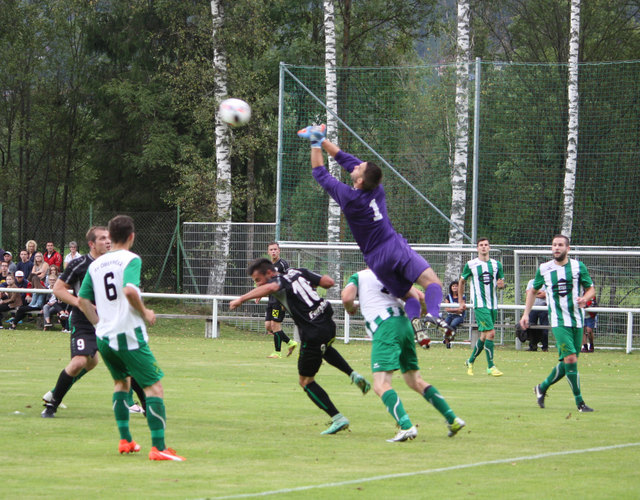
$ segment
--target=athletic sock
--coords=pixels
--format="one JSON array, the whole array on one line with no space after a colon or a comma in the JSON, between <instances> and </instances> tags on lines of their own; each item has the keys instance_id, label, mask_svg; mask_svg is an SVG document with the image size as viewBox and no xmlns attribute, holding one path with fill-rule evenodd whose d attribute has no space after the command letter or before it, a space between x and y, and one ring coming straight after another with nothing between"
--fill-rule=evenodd
<instances>
[{"instance_id":1,"label":"athletic sock","mask_svg":"<svg viewBox=\"0 0 640 500\"><path fill-rule=\"evenodd\" d=\"M494 365L494 360L493 362L494 354L494 342L491 340L487 339L484 344L486 356L487 360L488 368L492 368Z\"/></svg>"},{"instance_id":2,"label":"athletic sock","mask_svg":"<svg viewBox=\"0 0 640 500\"><path fill-rule=\"evenodd\" d=\"M546 392L550 386L554 384L560 380L565 376L565 366L564 362L560 361L554 368L545 380L540 384L540 388L542 392Z\"/></svg>"},{"instance_id":3,"label":"athletic sock","mask_svg":"<svg viewBox=\"0 0 640 500\"><path fill-rule=\"evenodd\" d=\"M477 357L482 351L484 348L485 342L479 338L478 339L475 346L471 356L468 361L470 363L474 363L474 362Z\"/></svg>"},{"instance_id":4,"label":"athletic sock","mask_svg":"<svg viewBox=\"0 0 640 500\"><path fill-rule=\"evenodd\" d=\"M276 352L280 352L281 350L281 339L278 333L280 332L275 332L273 333L274 347Z\"/></svg>"},{"instance_id":5,"label":"athletic sock","mask_svg":"<svg viewBox=\"0 0 640 500\"><path fill-rule=\"evenodd\" d=\"M83 368L73 379L72 384L74 384L80 379L88 372L87 370Z\"/></svg>"},{"instance_id":6,"label":"athletic sock","mask_svg":"<svg viewBox=\"0 0 640 500\"><path fill-rule=\"evenodd\" d=\"M163 450L166 448L165 441L166 413L165 406L162 398L156 397L149 397L145 399L147 408L146 415L148 425L151 432L152 442L152 446L156 447L159 450Z\"/></svg>"},{"instance_id":7,"label":"athletic sock","mask_svg":"<svg viewBox=\"0 0 640 500\"><path fill-rule=\"evenodd\" d=\"M401 429L406 430L412 427L412 424L408 415L404 409L402 403L395 390L390 389L381 396L382 401L393 418L394 418Z\"/></svg>"},{"instance_id":8,"label":"athletic sock","mask_svg":"<svg viewBox=\"0 0 640 500\"><path fill-rule=\"evenodd\" d=\"M130 388L127 394L127 398L126 402L129 407L133 406L135 403L133 399L133 390L134 389Z\"/></svg>"},{"instance_id":9,"label":"athletic sock","mask_svg":"<svg viewBox=\"0 0 640 500\"><path fill-rule=\"evenodd\" d=\"M323 357L327 362L349 376L350 376L353 370L349 364L334 347L328 346L325 350Z\"/></svg>"},{"instance_id":10,"label":"athletic sock","mask_svg":"<svg viewBox=\"0 0 640 500\"><path fill-rule=\"evenodd\" d=\"M278 335L280 339L281 343L282 343L286 344L289 343L290 339L284 332L285 331L281 330L275 333L274 334L274 335Z\"/></svg>"},{"instance_id":11,"label":"athletic sock","mask_svg":"<svg viewBox=\"0 0 640 500\"><path fill-rule=\"evenodd\" d=\"M113 410L120 435L120 439L124 439L128 441L132 441L132 437L129 428L129 409L126 401L129 393L122 391L117 391L113 393Z\"/></svg>"},{"instance_id":12,"label":"athletic sock","mask_svg":"<svg viewBox=\"0 0 640 500\"><path fill-rule=\"evenodd\" d=\"M439 411L445 418L449 424L453 423L456 417L455 413L453 411L449 406L445 399L438 391L434 386L428 386L423 393L423 397Z\"/></svg>"},{"instance_id":13,"label":"athletic sock","mask_svg":"<svg viewBox=\"0 0 640 500\"><path fill-rule=\"evenodd\" d=\"M441 285L437 283L430 283L426 288L424 293L425 295L425 300L426 308L428 313L435 317L440 317L440 305L442 301L443 293Z\"/></svg>"},{"instance_id":14,"label":"athletic sock","mask_svg":"<svg viewBox=\"0 0 640 500\"><path fill-rule=\"evenodd\" d=\"M583 402L583 399L581 395L580 383L577 362L575 363L565 363L566 376L573 393L576 404L579 404Z\"/></svg>"},{"instance_id":15,"label":"athletic sock","mask_svg":"<svg viewBox=\"0 0 640 500\"><path fill-rule=\"evenodd\" d=\"M52 392L56 407L61 403L64 397L74 383L74 377L68 374L64 368L60 374L55 387Z\"/></svg>"},{"instance_id":16,"label":"athletic sock","mask_svg":"<svg viewBox=\"0 0 640 500\"><path fill-rule=\"evenodd\" d=\"M411 320L417 318L421 316L421 306L419 300L413 297L408 297L405 302L405 310L407 317Z\"/></svg>"},{"instance_id":17,"label":"athletic sock","mask_svg":"<svg viewBox=\"0 0 640 500\"><path fill-rule=\"evenodd\" d=\"M146 412L146 396L143 389L132 376L131 379L131 387L138 397L139 403L140 401L140 405Z\"/></svg>"},{"instance_id":18,"label":"athletic sock","mask_svg":"<svg viewBox=\"0 0 640 500\"><path fill-rule=\"evenodd\" d=\"M304 387L304 391L316 406L327 413L330 417L334 417L339 412L330 399L328 395L320 385L314 381Z\"/></svg>"}]
</instances>

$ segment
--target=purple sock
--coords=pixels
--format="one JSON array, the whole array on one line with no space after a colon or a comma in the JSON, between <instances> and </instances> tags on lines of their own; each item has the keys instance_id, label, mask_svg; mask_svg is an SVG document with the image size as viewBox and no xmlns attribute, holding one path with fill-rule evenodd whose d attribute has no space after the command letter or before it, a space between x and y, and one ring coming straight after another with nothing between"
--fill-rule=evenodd
<instances>
[{"instance_id":1,"label":"purple sock","mask_svg":"<svg viewBox=\"0 0 640 500\"><path fill-rule=\"evenodd\" d=\"M430 314L435 317L440 317L440 305L442 301L442 286L436 283L431 283L426 287L425 292L425 300L427 311Z\"/></svg>"},{"instance_id":2,"label":"purple sock","mask_svg":"<svg viewBox=\"0 0 640 500\"><path fill-rule=\"evenodd\" d=\"M405 311L407 315L410 320L420 317L421 313L421 308L419 300L413 297L408 297L405 302Z\"/></svg>"}]
</instances>

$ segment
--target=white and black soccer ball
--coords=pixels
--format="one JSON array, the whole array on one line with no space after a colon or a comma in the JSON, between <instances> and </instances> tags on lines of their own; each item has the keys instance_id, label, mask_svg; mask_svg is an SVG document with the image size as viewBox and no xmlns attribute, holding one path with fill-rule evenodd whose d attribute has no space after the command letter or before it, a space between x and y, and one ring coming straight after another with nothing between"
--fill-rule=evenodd
<instances>
[{"instance_id":1,"label":"white and black soccer ball","mask_svg":"<svg viewBox=\"0 0 640 500\"><path fill-rule=\"evenodd\" d=\"M251 108L248 103L240 99L230 98L221 102L219 109L219 113L220 119L232 127L238 127L247 124L251 116Z\"/></svg>"}]
</instances>

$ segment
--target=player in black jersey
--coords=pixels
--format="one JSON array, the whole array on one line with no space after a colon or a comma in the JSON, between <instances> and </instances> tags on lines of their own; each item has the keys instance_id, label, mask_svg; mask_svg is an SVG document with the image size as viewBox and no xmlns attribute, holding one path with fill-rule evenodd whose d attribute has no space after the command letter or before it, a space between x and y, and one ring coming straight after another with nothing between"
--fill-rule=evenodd
<instances>
[{"instance_id":1,"label":"player in black jersey","mask_svg":"<svg viewBox=\"0 0 640 500\"><path fill-rule=\"evenodd\" d=\"M323 359L349 376L352 382L357 384L364 395L370 390L370 384L363 377L352 369L348 363L333 346L336 333L336 326L332 318L333 312L331 304L318 295L315 287L330 288L336 283L329 275L319 275L303 268L299 269L290 268L285 274L278 274L272 262L267 259L257 259L248 267L248 273L254 281L257 287L241 297L230 302L230 310L235 309L248 300L269 296L274 296L286 309L299 329L301 344L298 362L299 382L312 402L332 418L332 425L320 434L334 434L349 427L349 420L338 411L325 391L315 380L315 376L321 366Z\"/></svg>"},{"instance_id":2,"label":"player in black jersey","mask_svg":"<svg viewBox=\"0 0 640 500\"><path fill-rule=\"evenodd\" d=\"M68 263L64 271L55 284L53 290L54 295L64 302L73 306L69 320L71 331L71 359L67 366L60 373L55 388L44 395L45 408L40 415L45 418L53 418L64 397L74 383L97 366L98 362L95 328L79 308L77 294L90 264L98 257L109 251L111 243L108 230L103 226L93 226L87 233L86 237L90 252ZM144 407L144 392L132 378L132 385Z\"/></svg>"},{"instance_id":3,"label":"player in black jersey","mask_svg":"<svg viewBox=\"0 0 640 500\"><path fill-rule=\"evenodd\" d=\"M267 333L273 335L274 343L274 352L267 358L281 358L281 347L283 343L288 347L287 357L293 353L298 344L295 340L289 338L282 329L282 323L285 317L285 309L274 296L269 296L265 317L265 326ZM280 248L278 242L269 242L267 250L272 263L276 271L280 274L284 274L290 267L286 260L280 258Z\"/></svg>"}]
</instances>

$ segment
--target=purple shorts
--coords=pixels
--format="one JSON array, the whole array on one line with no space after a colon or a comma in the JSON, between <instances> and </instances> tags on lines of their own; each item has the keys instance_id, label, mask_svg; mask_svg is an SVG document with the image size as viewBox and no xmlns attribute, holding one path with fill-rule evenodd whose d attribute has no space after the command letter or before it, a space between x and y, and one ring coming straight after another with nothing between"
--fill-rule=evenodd
<instances>
[{"instance_id":1,"label":"purple shorts","mask_svg":"<svg viewBox=\"0 0 640 500\"><path fill-rule=\"evenodd\" d=\"M382 245L375 251L364 257L365 261L370 268L391 294L399 298L403 298L426 269L430 267L429 263L412 249L403 237L399 237L389 241Z\"/></svg>"}]
</instances>

